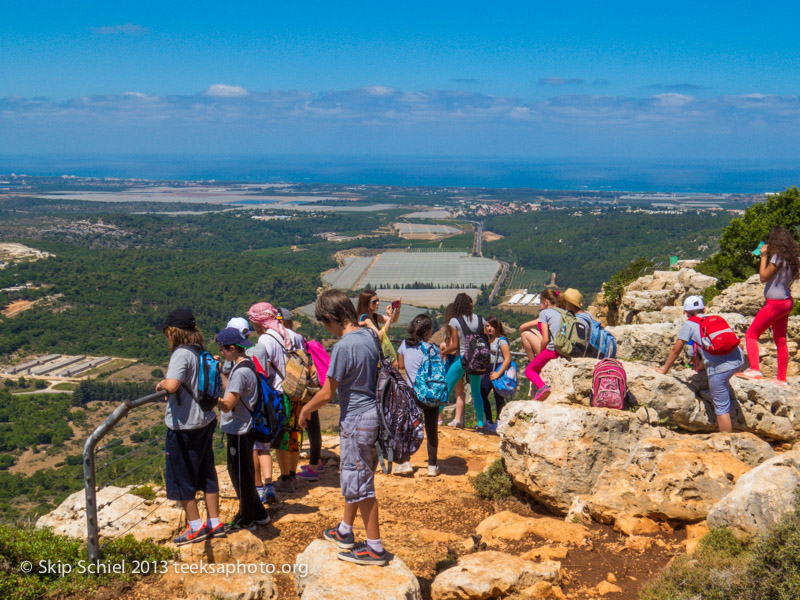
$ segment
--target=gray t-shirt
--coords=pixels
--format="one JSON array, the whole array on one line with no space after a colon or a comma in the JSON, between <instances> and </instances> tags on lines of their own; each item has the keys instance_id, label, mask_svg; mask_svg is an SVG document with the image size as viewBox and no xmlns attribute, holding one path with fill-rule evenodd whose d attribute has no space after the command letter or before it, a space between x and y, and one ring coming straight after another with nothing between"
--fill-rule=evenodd
<instances>
[{"instance_id":1,"label":"gray t-shirt","mask_svg":"<svg viewBox=\"0 0 800 600\"><path fill-rule=\"evenodd\" d=\"M186 388L182 385L176 393L169 396L165 412L165 425L172 430L190 430L202 428L215 420L216 415L213 410L203 411ZM171 355L165 378L178 380L185 384L193 393L197 394L198 378L198 349L192 349L188 346L179 346Z\"/></svg>"},{"instance_id":2,"label":"gray t-shirt","mask_svg":"<svg viewBox=\"0 0 800 600\"><path fill-rule=\"evenodd\" d=\"M465 351L465 334L462 329L458 318L454 317L448 322L449 326L455 330L458 336L459 340L460 355L464 357ZM465 323L470 330L474 332L478 332L479 318L477 314L473 314L467 318L466 316L462 317ZM479 333L483 333L481 330Z\"/></svg>"},{"instance_id":3,"label":"gray t-shirt","mask_svg":"<svg viewBox=\"0 0 800 600\"><path fill-rule=\"evenodd\" d=\"M407 383L413 387L417 376L418 371L423 359L427 354L429 345L421 341L415 345L407 345L405 339L401 344L398 350L398 354L403 356Z\"/></svg>"},{"instance_id":4,"label":"gray t-shirt","mask_svg":"<svg viewBox=\"0 0 800 600\"><path fill-rule=\"evenodd\" d=\"M339 395L341 415L341 421L349 414L361 414L375 407L379 354L375 336L371 329L362 328L346 334L333 346L327 376L338 382L337 390Z\"/></svg>"},{"instance_id":5,"label":"gray t-shirt","mask_svg":"<svg viewBox=\"0 0 800 600\"><path fill-rule=\"evenodd\" d=\"M791 270L784 260L775 253L772 257L770 262L778 267L777 271L771 279L767 281L764 290L765 299L780 300L785 300L791 297L791 287L792 281L791 274Z\"/></svg>"},{"instance_id":6,"label":"gray t-shirt","mask_svg":"<svg viewBox=\"0 0 800 600\"><path fill-rule=\"evenodd\" d=\"M257 378L254 371L241 363L234 365L224 393L236 393L240 395L239 400L231 411L227 412L221 411L220 422L220 428L225 433L237 435L244 435L252 428L252 414L258 397Z\"/></svg>"},{"instance_id":7,"label":"gray t-shirt","mask_svg":"<svg viewBox=\"0 0 800 600\"><path fill-rule=\"evenodd\" d=\"M744 354L739 346L726 355L716 355L708 354L702 347L700 325L691 321L685 321L682 325L677 338L686 342L692 341L698 351L701 355L705 364L706 370L709 376L741 368L744 363Z\"/></svg>"},{"instance_id":8,"label":"gray t-shirt","mask_svg":"<svg viewBox=\"0 0 800 600\"><path fill-rule=\"evenodd\" d=\"M541 311L539 315L539 321L546 324L548 328L549 340L546 349L549 350L554 350L554 338L561 326L561 314L556 310L552 308L548 308Z\"/></svg>"},{"instance_id":9,"label":"gray t-shirt","mask_svg":"<svg viewBox=\"0 0 800 600\"><path fill-rule=\"evenodd\" d=\"M497 370L497 367L503 363L504 357L501 348L504 346L509 346L508 340L504 337L498 337L490 344L490 354L492 370Z\"/></svg>"}]
</instances>

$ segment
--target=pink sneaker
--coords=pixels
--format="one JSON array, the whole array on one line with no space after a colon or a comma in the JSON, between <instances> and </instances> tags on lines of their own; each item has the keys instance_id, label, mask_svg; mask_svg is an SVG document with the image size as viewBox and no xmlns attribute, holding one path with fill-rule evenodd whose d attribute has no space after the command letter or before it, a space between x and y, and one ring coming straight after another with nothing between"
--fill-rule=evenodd
<instances>
[{"instance_id":1,"label":"pink sneaker","mask_svg":"<svg viewBox=\"0 0 800 600\"><path fill-rule=\"evenodd\" d=\"M776 386L786 388L784 387L788 387L788 382L785 380L783 380L776 378L773 379L769 382Z\"/></svg>"},{"instance_id":2,"label":"pink sneaker","mask_svg":"<svg viewBox=\"0 0 800 600\"><path fill-rule=\"evenodd\" d=\"M736 376L744 379L759 380L763 379L763 375L760 371L749 369L748 370L734 374Z\"/></svg>"}]
</instances>

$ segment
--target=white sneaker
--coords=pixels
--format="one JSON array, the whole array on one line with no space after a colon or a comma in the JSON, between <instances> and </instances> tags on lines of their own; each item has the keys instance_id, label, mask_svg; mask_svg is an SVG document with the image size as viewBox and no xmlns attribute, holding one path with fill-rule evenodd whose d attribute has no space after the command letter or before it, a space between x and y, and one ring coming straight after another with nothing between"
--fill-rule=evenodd
<instances>
[{"instance_id":1,"label":"white sneaker","mask_svg":"<svg viewBox=\"0 0 800 600\"><path fill-rule=\"evenodd\" d=\"M395 465L393 472L394 475L403 474L410 474L414 472L410 461L406 461L405 463Z\"/></svg>"},{"instance_id":2,"label":"white sneaker","mask_svg":"<svg viewBox=\"0 0 800 600\"><path fill-rule=\"evenodd\" d=\"M440 470L438 466L434 465L429 465L427 471L427 476L430 477L435 477L439 475L440 474Z\"/></svg>"}]
</instances>

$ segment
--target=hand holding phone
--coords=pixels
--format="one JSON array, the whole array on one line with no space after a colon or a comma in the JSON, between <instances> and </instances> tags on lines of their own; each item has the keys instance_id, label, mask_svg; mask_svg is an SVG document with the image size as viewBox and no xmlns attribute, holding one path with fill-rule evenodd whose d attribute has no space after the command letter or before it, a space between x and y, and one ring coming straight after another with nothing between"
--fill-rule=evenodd
<instances>
[{"instance_id":1,"label":"hand holding phone","mask_svg":"<svg viewBox=\"0 0 800 600\"><path fill-rule=\"evenodd\" d=\"M761 241L755 250L753 250L752 254L756 256L760 256L762 253L762 249L765 245L765 241Z\"/></svg>"},{"instance_id":2,"label":"hand holding phone","mask_svg":"<svg viewBox=\"0 0 800 600\"><path fill-rule=\"evenodd\" d=\"M400 308L401 302L400 300L396 300L391 303L391 309L394 311L398 310Z\"/></svg>"}]
</instances>

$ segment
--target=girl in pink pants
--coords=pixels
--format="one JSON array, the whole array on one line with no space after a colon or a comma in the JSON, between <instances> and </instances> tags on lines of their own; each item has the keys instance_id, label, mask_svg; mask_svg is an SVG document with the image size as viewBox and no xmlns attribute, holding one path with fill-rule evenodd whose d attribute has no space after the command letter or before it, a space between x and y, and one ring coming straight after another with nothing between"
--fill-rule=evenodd
<instances>
[{"instance_id":1,"label":"girl in pink pants","mask_svg":"<svg viewBox=\"0 0 800 600\"><path fill-rule=\"evenodd\" d=\"M788 349L786 338L787 334L788 318L793 308L791 289L792 282L800 276L800 248L787 230L780 227L773 227L765 245L761 246L759 274L761 281L765 283L765 306L758 312L746 333L745 339L749 365L749 369L736 375L748 379L763 379L759 364L759 352L758 339L768 328L772 328L773 338L777 347L777 377L771 382L784 388L787 384Z\"/></svg>"}]
</instances>

